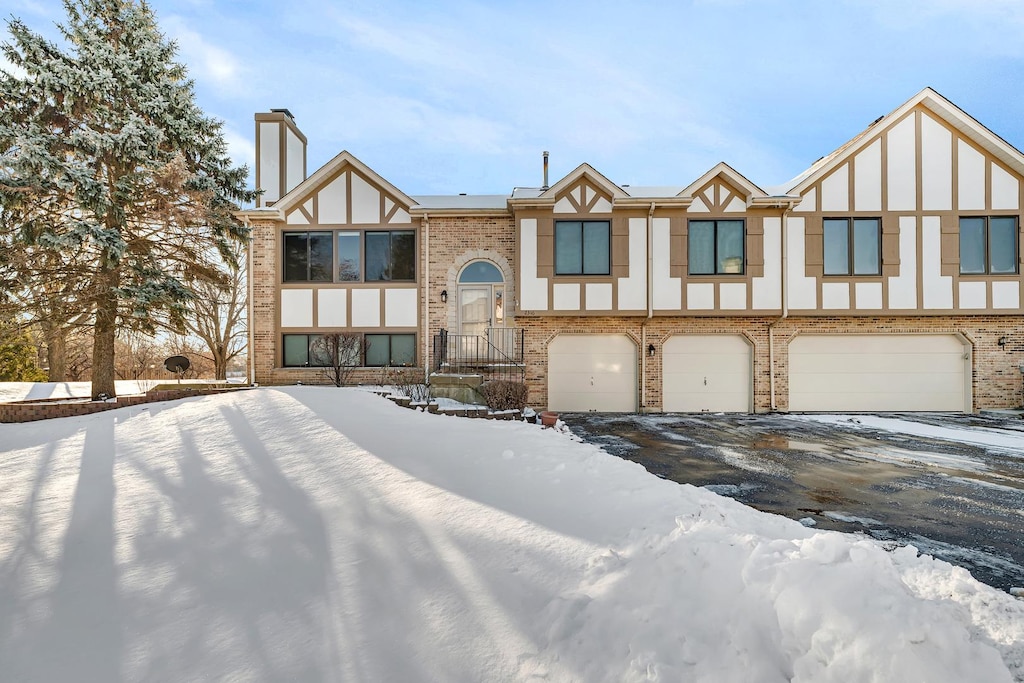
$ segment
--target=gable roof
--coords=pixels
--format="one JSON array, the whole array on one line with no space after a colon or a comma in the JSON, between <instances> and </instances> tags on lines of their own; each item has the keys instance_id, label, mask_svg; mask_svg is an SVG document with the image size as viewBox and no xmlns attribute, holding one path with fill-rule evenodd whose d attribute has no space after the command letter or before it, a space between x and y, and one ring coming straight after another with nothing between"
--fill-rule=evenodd
<instances>
[{"instance_id":1,"label":"gable roof","mask_svg":"<svg viewBox=\"0 0 1024 683\"><path fill-rule=\"evenodd\" d=\"M875 137L899 119L919 105L924 107L1020 175L1024 175L1024 154L930 87L926 87L895 110L875 120L863 131L831 153L816 161L812 166L782 187L789 194L800 194L808 187L874 141Z\"/></svg>"},{"instance_id":2,"label":"gable roof","mask_svg":"<svg viewBox=\"0 0 1024 683\"><path fill-rule=\"evenodd\" d=\"M553 199L568 189L577 181L585 177L614 198L623 198L631 196L624 189L611 181L588 164L583 163L549 188L541 193L539 198L548 198Z\"/></svg>"},{"instance_id":3,"label":"gable roof","mask_svg":"<svg viewBox=\"0 0 1024 683\"><path fill-rule=\"evenodd\" d=\"M350 166L382 188L399 202L408 208L416 205L415 201L347 151L342 151L314 173L296 186L275 203L271 208L280 210L282 215L295 206L312 190L317 187L345 166Z\"/></svg>"},{"instance_id":4,"label":"gable roof","mask_svg":"<svg viewBox=\"0 0 1024 683\"><path fill-rule=\"evenodd\" d=\"M695 181L679 192L678 196L692 199L694 193L715 177L721 176L731 185L745 192L748 205L753 197L763 197L767 196L763 190L727 164L723 162L719 163Z\"/></svg>"}]
</instances>

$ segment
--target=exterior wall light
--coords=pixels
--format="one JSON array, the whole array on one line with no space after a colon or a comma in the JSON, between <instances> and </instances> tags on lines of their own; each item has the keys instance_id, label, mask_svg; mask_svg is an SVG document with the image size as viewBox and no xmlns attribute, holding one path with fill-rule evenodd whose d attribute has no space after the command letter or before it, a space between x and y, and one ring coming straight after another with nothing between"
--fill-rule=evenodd
<instances>
[{"instance_id":1,"label":"exterior wall light","mask_svg":"<svg viewBox=\"0 0 1024 683\"><path fill-rule=\"evenodd\" d=\"M442 303L447 303L448 295L447 289L443 289L440 294L440 298Z\"/></svg>"},{"instance_id":2,"label":"exterior wall light","mask_svg":"<svg viewBox=\"0 0 1024 683\"><path fill-rule=\"evenodd\" d=\"M1007 336L1004 335L999 338L997 342L998 346L1002 347L1006 347L1005 346L1008 340Z\"/></svg>"},{"instance_id":3,"label":"exterior wall light","mask_svg":"<svg viewBox=\"0 0 1024 683\"><path fill-rule=\"evenodd\" d=\"M656 352L656 349L653 343L648 345L647 350L648 354L650 357L654 357Z\"/></svg>"}]
</instances>

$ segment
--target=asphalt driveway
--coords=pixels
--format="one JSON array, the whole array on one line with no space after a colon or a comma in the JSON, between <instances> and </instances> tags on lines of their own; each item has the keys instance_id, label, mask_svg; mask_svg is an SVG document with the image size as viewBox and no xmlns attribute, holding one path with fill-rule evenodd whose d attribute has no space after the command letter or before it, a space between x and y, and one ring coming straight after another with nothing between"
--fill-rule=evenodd
<instances>
[{"instance_id":1,"label":"asphalt driveway","mask_svg":"<svg viewBox=\"0 0 1024 683\"><path fill-rule=\"evenodd\" d=\"M867 534L884 542L915 545L919 550L970 570L975 577L997 588L1024 587L1024 420L1015 415L906 414L822 416L770 414L766 415L679 414L642 415L570 413L561 417L575 434L613 454L640 463L652 473L677 482L703 486L758 509L796 519L819 528Z\"/></svg>"}]
</instances>

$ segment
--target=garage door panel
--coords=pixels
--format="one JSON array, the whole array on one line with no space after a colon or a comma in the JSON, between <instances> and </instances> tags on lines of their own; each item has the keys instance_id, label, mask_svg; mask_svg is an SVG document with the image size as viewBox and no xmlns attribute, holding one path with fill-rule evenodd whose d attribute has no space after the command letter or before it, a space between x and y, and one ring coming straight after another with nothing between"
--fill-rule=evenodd
<instances>
[{"instance_id":1,"label":"garage door panel","mask_svg":"<svg viewBox=\"0 0 1024 683\"><path fill-rule=\"evenodd\" d=\"M636 346L626 335L559 335L548 346L548 406L550 410L571 411L631 412L636 410Z\"/></svg>"},{"instance_id":2,"label":"garage door panel","mask_svg":"<svg viewBox=\"0 0 1024 683\"><path fill-rule=\"evenodd\" d=\"M790 411L912 411L916 410L959 411L970 409L967 400L970 376L965 364L963 342L954 335L808 335L797 337L789 345L790 387Z\"/></svg>"},{"instance_id":3,"label":"garage door panel","mask_svg":"<svg viewBox=\"0 0 1024 683\"><path fill-rule=\"evenodd\" d=\"M748 412L751 408L752 385L751 374L751 347L741 335L674 335L662 345L663 370L662 407L665 412Z\"/></svg>"},{"instance_id":4,"label":"garage door panel","mask_svg":"<svg viewBox=\"0 0 1024 683\"><path fill-rule=\"evenodd\" d=\"M802 355L791 358L791 372L852 374L875 373L912 374L926 374L940 368L950 367L959 364L963 355L962 351L954 354L929 354L925 353L911 354L872 355L863 353L849 354L822 354Z\"/></svg>"}]
</instances>

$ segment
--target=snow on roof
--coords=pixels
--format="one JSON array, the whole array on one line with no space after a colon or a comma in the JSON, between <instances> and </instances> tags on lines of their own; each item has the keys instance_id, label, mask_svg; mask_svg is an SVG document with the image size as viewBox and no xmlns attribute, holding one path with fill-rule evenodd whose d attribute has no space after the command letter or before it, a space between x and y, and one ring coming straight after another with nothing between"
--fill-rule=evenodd
<instances>
[{"instance_id":1,"label":"snow on roof","mask_svg":"<svg viewBox=\"0 0 1024 683\"><path fill-rule=\"evenodd\" d=\"M410 196L417 203L415 208L424 209L463 209L467 210L478 209L506 209L509 195L476 195L461 194L457 195L422 195Z\"/></svg>"}]
</instances>

